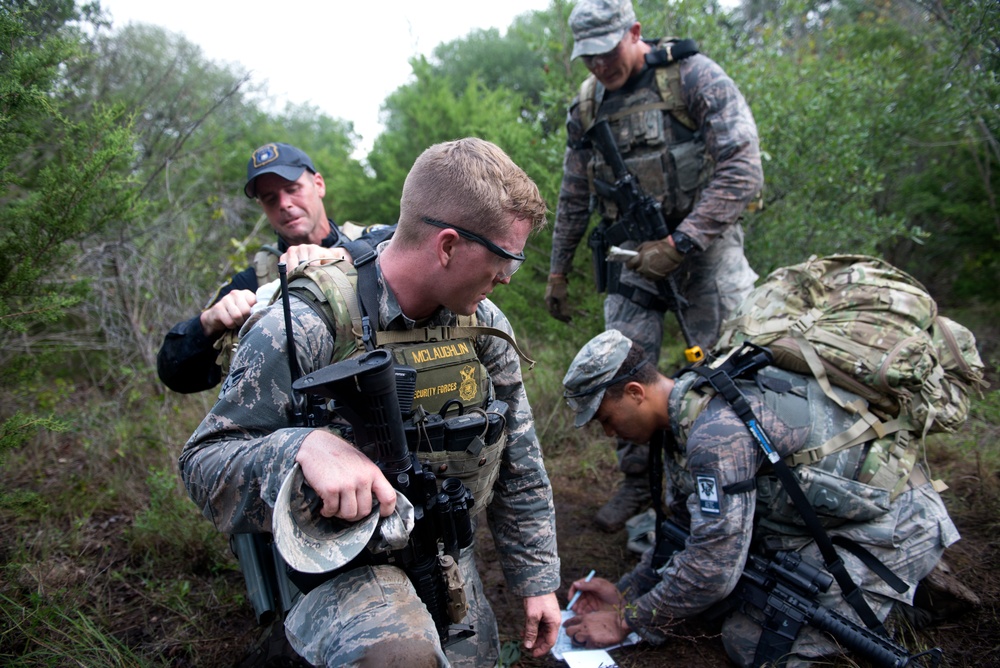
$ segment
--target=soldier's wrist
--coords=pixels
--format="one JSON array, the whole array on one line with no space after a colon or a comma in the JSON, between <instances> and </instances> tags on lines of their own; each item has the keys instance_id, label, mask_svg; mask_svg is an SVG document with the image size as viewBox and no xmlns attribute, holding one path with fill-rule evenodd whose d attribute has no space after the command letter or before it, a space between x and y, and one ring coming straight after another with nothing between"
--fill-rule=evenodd
<instances>
[{"instance_id":1,"label":"soldier's wrist","mask_svg":"<svg viewBox=\"0 0 1000 668\"><path fill-rule=\"evenodd\" d=\"M687 235L680 231L676 231L671 234L673 244L677 251L684 255L686 255L697 248L691 238Z\"/></svg>"}]
</instances>

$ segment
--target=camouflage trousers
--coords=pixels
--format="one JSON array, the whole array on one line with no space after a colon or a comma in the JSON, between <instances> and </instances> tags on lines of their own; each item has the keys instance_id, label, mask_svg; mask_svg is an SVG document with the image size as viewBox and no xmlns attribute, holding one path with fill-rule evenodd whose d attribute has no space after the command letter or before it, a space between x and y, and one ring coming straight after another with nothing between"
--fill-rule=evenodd
<instances>
[{"instance_id":1,"label":"camouflage trousers","mask_svg":"<svg viewBox=\"0 0 1000 668\"><path fill-rule=\"evenodd\" d=\"M286 634L294 650L312 665L343 668L378 665L457 667L470 668L496 665L499 654L499 636L495 616L485 596L482 583L475 565L473 549L462 550L459 561L470 609L463 623L472 625L476 635L451 645L443 652L434 622L405 573L395 566L369 566L351 570L328 581L299 598L285 621Z\"/></svg>"},{"instance_id":2,"label":"camouflage trousers","mask_svg":"<svg viewBox=\"0 0 1000 668\"><path fill-rule=\"evenodd\" d=\"M744 231L738 223L727 228L704 253L695 253L688 257L674 273L679 292L690 303L684 313L686 323L693 341L707 351L716 343L723 322L750 293L758 276L749 265L744 253ZM644 348L648 360L654 365L658 364L664 331L664 317L676 317L663 311L645 308L620 295L608 293L604 305L605 328L618 330ZM618 446L619 469L625 474L640 474L646 471L648 446L621 442ZM623 269L621 279L623 283L656 291L655 286L631 271Z\"/></svg>"},{"instance_id":3,"label":"camouflage trousers","mask_svg":"<svg viewBox=\"0 0 1000 668\"><path fill-rule=\"evenodd\" d=\"M946 548L960 538L940 497L930 483L906 490L893 504L889 512L873 521L832 529L829 534L846 536L861 544L911 587L900 595L849 551L838 550L854 583L860 587L868 604L879 619L884 621L896 603L912 604L915 587L937 564ZM737 665L747 667L752 665L761 630L758 620L748 614L736 613L723 624L722 640L728 654ZM839 654L843 651L824 633L810 626L804 626L793 644L787 667L796 668L812 665L814 660ZM818 603L845 616L855 623L865 625L842 596L840 586L835 581L828 591L818 596ZM802 555L821 565L822 558L814 541L799 550Z\"/></svg>"}]
</instances>

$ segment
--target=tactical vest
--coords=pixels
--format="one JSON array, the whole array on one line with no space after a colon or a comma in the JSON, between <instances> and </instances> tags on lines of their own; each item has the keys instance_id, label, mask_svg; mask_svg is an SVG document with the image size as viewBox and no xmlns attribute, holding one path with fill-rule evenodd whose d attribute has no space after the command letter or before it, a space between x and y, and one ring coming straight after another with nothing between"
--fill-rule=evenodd
<instances>
[{"instance_id":1,"label":"tactical vest","mask_svg":"<svg viewBox=\"0 0 1000 668\"><path fill-rule=\"evenodd\" d=\"M796 476L802 489L824 526L831 528L849 521L866 522L887 513L891 503L905 489L915 466L916 450L908 432L901 431L863 443L841 448L831 448L830 443L848 442L847 436L858 420L832 400L814 378L772 367L757 371L757 380L734 380L744 395L757 397L792 428L808 427L808 438L800 450L784 458ZM754 481L757 497L756 517L761 527L783 534L803 534L803 517L766 463L757 473ZM685 443L692 425L716 393L712 387L698 383L703 378L693 373L685 373L678 379L670 400L669 411L678 443ZM685 468L686 456L681 448L665 463L680 499L695 492L693 481ZM860 396L836 387L837 396L846 403L861 401ZM831 451L814 461L810 454Z\"/></svg>"},{"instance_id":2,"label":"tactical vest","mask_svg":"<svg viewBox=\"0 0 1000 668\"><path fill-rule=\"evenodd\" d=\"M397 364L413 367L417 373L413 391L412 409L415 416L407 425L408 444L439 478L458 477L475 498L475 510L479 511L489 505L500 466L500 456L506 444L507 405L495 399L491 378L475 351L474 338L484 334L498 336L510 342L521 357L527 359L507 332L479 324L475 315L459 316L456 326L415 328L411 330L375 331L378 347L390 350ZM302 297L324 321L335 337L334 352L328 363L332 364L365 351L362 318L357 285L358 271L347 261L336 261L325 264L303 263L289 274L289 292Z\"/></svg>"},{"instance_id":3,"label":"tactical vest","mask_svg":"<svg viewBox=\"0 0 1000 668\"><path fill-rule=\"evenodd\" d=\"M671 229L689 213L714 172L714 163L706 148L704 138L683 101L679 61L698 52L694 48L674 55L674 47L679 40L667 39L659 42L655 48L658 57L651 73L644 74L649 78L648 85L639 86L627 93L614 94L605 99L605 87L591 74L581 85L578 97L579 116L584 131L588 130L598 117L607 118L629 172L636 176L643 191L660 202L666 220ZM612 185L615 181L613 170L595 150L587 172L591 195L597 200L597 209L604 219L615 221L618 212L614 202L598 198L593 184L595 177Z\"/></svg>"}]
</instances>

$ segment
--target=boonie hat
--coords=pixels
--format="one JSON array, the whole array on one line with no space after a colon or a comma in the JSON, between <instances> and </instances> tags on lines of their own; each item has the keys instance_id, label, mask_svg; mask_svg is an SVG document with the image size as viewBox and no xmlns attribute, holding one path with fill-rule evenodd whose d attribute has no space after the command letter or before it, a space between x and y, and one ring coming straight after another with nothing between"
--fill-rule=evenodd
<instances>
[{"instance_id":1,"label":"boonie hat","mask_svg":"<svg viewBox=\"0 0 1000 668\"><path fill-rule=\"evenodd\" d=\"M616 375L633 344L631 340L618 330L611 329L605 331L593 338L578 352L563 379L564 397L572 410L576 413L575 426L582 427L593 418L600 406L607 387L622 379Z\"/></svg>"},{"instance_id":2,"label":"boonie hat","mask_svg":"<svg viewBox=\"0 0 1000 668\"><path fill-rule=\"evenodd\" d=\"M359 522L348 522L335 518L324 517L313 511L305 491L305 482L300 465L296 463L283 482L274 506L272 528L275 542L281 555L292 568L305 573L322 573L332 571L345 565L361 553L370 542L373 552L405 547L414 523L413 505L401 494L397 494L395 511L389 517L380 519L378 501L373 502L373 511Z\"/></svg>"},{"instance_id":3,"label":"boonie hat","mask_svg":"<svg viewBox=\"0 0 1000 668\"><path fill-rule=\"evenodd\" d=\"M582 56L603 54L613 50L623 38L626 31L637 21L631 0L580 0L570 14L569 23L575 41L571 59Z\"/></svg>"},{"instance_id":4,"label":"boonie hat","mask_svg":"<svg viewBox=\"0 0 1000 668\"><path fill-rule=\"evenodd\" d=\"M311 160L304 152L293 146L283 143L268 143L254 150L247 164L247 181L244 188L244 192L248 198L253 198L257 195L254 185L255 179L263 174L274 173L290 181L296 181L306 169L315 174L316 170Z\"/></svg>"}]
</instances>

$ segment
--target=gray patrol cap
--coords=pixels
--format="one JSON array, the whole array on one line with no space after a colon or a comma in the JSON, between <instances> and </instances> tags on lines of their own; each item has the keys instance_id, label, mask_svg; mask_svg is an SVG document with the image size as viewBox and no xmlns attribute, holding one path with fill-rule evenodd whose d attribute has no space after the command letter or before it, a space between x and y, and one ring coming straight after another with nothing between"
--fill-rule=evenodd
<instances>
[{"instance_id":1,"label":"gray patrol cap","mask_svg":"<svg viewBox=\"0 0 1000 668\"><path fill-rule=\"evenodd\" d=\"M593 418L600 406L607 388L622 379L616 375L634 343L618 330L611 329L605 331L593 338L578 352L563 379L564 395L570 408L576 413L575 426L582 427Z\"/></svg>"},{"instance_id":2,"label":"gray patrol cap","mask_svg":"<svg viewBox=\"0 0 1000 668\"><path fill-rule=\"evenodd\" d=\"M397 494L396 508L391 516L380 520L378 502L373 500L373 511L359 522L347 522L334 518L326 518L313 511L311 503L305 492L305 481L300 465L296 463L283 482L274 506L272 528L275 542L281 555L292 568L305 573L322 573L332 571L345 565L357 556L370 544L374 552L404 547L414 521L413 505L401 494Z\"/></svg>"},{"instance_id":3,"label":"gray patrol cap","mask_svg":"<svg viewBox=\"0 0 1000 668\"><path fill-rule=\"evenodd\" d=\"M316 170L308 155L296 147L283 143L268 143L254 150L247 164L247 179L244 189L245 195L250 198L256 197L255 179L264 174L273 173L289 181L296 181L306 170L316 174Z\"/></svg>"},{"instance_id":4,"label":"gray patrol cap","mask_svg":"<svg viewBox=\"0 0 1000 668\"><path fill-rule=\"evenodd\" d=\"M624 37L626 32L637 21L631 0L580 0L571 12L569 23L575 41L571 59L582 56L603 54L613 50Z\"/></svg>"}]
</instances>

